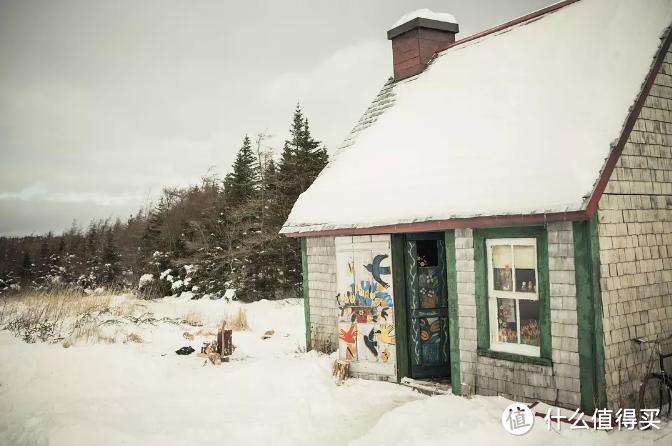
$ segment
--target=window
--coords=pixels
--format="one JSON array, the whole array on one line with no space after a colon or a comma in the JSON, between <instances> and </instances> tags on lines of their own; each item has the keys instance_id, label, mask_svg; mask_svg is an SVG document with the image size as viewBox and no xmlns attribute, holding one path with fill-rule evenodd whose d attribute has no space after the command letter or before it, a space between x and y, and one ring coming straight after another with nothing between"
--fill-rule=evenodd
<instances>
[{"instance_id":1,"label":"window","mask_svg":"<svg viewBox=\"0 0 672 446\"><path fill-rule=\"evenodd\" d=\"M514 353L530 356L540 356L541 336L540 316L541 311L538 288L539 278L537 262L537 240L533 238L504 238L500 239L486 239L486 245L488 285L487 292L490 327L490 350Z\"/></svg>"}]
</instances>

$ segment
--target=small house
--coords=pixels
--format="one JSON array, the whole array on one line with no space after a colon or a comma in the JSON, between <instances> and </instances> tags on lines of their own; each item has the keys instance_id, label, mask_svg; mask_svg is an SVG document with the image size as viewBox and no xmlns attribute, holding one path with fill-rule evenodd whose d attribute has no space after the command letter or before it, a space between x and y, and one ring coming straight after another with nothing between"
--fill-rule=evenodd
<instances>
[{"instance_id":1,"label":"small house","mask_svg":"<svg viewBox=\"0 0 672 446\"><path fill-rule=\"evenodd\" d=\"M672 333L672 55L670 49L671 0L566 0L467 38L457 39L459 25L453 16L423 10L405 16L386 33L392 44L393 76L385 84L313 185L299 197L281 233L302 239L307 345L325 351L338 351L354 376L398 382L404 378L450 380L453 394L500 395L520 401L540 401L572 408L614 407L634 403L651 351L630 341L636 337L654 338Z\"/></svg>"}]
</instances>

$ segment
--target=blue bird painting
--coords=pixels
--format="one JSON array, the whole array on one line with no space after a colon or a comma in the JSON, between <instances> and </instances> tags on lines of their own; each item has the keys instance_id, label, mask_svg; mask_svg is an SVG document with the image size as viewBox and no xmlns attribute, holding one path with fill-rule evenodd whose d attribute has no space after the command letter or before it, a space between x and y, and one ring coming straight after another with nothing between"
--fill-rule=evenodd
<instances>
[{"instance_id":1,"label":"blue bird painting","mask_svg":"<svg viewBox=\"0 0 672 446\"><path fill-rule=\"evenodd\" d=\"M382 280L380 276L383 275L390 275L391 273L390 267L383 267L379 264L389 256L385 254L375 256L372 263L367 265L363 265L366 269L368 271L372 274L375 281L381 284L386 288L388 288L389 284Z\"/></svg>"}]
</instances>

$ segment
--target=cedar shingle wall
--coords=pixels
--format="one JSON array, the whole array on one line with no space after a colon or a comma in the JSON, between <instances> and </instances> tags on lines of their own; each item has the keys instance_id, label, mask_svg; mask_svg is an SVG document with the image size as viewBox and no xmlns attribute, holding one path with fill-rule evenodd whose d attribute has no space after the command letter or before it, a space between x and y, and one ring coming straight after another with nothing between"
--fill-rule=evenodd
<instances>
[{"instance_id":1,"label":"cedar shingle wall","mask_svg":"<svg viewBox=\"0 0 672 446\"><path fill-rule=\"evenodd\" d=\"M601 272L600 284L603 306L603 321L607 394L610 407L634 406L640 380L644 373L651 349L634 345L630 340L635 337L653 338L672 333L672 262L670 258L672 254L672 53L668 53L660 71L598 206L598 213Z\"/></svg>"},{"instance_id":2,"label":"cedar shingle wall","mask_svg":"<svg viewBox=\"0 0 672 446\"><path fill-rule=\"evenodd\" d=\"M552 354L553 366L541 366L477 356L477 318L476 313L473 229L456 229L455 236L456 262L458 289L459 330L461 382L467 384L473 393L492 396L499 395L516 401L531 402L538 400L568 407L578 407L580 402L579 366L573 233L571 223L564 222L548 224L549 283L550 281ZM465 395L469 389L462 387L462 391Z\"/></svg>"},{"instance_id":3,"label":"cedar shingle wall","mask_svg":"<svg viewBox=\"0 0 672 446\"><path fill-rule=\"evenodd\" d=\"M331 352L338 349L338 310L336 297L336 254L334 237L308 237L306 242L307 256L310 316L311 336L311 343L313 349L325 352Z\"/></svg>"}]
</instances>

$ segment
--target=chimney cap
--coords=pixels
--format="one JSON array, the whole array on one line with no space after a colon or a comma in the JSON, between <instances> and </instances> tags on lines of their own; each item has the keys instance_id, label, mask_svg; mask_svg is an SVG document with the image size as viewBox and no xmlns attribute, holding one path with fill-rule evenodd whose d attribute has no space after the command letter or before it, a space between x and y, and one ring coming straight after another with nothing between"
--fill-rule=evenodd
<instances>
[{"instance_id":1,"label":"chimney cap","mask_svg":"<svg viewBox=\"0 0 672 446\"><path fill-rule=\"evenodd\" d=\"M391 39L405 32L418 27L440 30L455 33L459 33L459 26L454 16L447 13L435 13L428 9L420 9L404 15L397 21L387 33L388 40Z\"/></svg>"}]
</instances>

